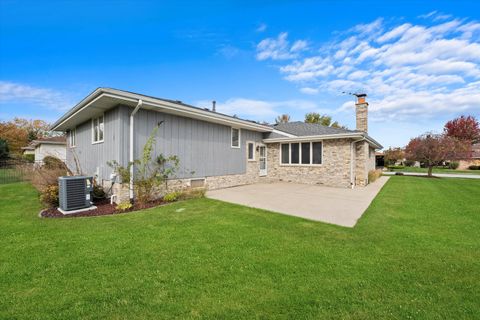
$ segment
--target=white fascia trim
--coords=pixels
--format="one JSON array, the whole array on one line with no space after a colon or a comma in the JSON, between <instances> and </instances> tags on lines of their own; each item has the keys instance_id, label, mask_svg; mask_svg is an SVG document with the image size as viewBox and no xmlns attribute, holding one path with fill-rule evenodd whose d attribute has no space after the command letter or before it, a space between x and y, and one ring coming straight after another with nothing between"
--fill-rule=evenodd
<instances>
[{"instance_id":1,"label":"white fascia trim","mask_svg":"<svg viewBox=\"0 0 480 320\"><path fill-rule=\"evenodd\" d=\"M364 134L360 133L343 133L341 134L322 135L308 136L290 137L282 138L278 138L264 139L263 142L266 143L296 142L309 141L317 141L329 139L333 139L356 138L363 138L376 148L381 148L382 146L371 140L367 138Z\"/></svg>"},{"instance_id":2,"label":"white fascia trim","mask_svg":"<svg viewBox=\"0 0 480 320\"><path fill-rule=\"evenodd\" d=\"M121 99L135 103L139 100L142 100L144 105L148 105L174 111L179 111L187 115L192 115L200 116L206 119L205 121L212 120L220 120L230 126L236 126L245 129L249 129L262 132L271 132L272 128L263 125L251 123L245 120L237 119L239 120L220 114L213 114L210 112L204 111L200 109L197 110L178 104L134 94L111 89L99 88L80 102L75 108L79 108L65 119L59 123L55 123L51 130L54 130L80 112L99 99L104 96ZM97 95L99 97L92 98ZM86 104L83 107L82 104Z\"/></svg>"}]
</instances>

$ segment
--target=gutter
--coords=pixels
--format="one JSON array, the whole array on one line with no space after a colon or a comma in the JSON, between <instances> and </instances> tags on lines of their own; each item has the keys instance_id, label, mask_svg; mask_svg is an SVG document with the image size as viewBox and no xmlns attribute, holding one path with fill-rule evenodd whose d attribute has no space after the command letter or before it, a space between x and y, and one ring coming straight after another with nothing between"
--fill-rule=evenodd
<instances>
[{"instance_id":1,"label":"gutter","mask_svg":"<svg viewBox=\"0 0 480 320\"><path fill-rule=\"evenodd\" d=\"M129 156L130 170L129 193L130 202L133 202L134 198L134 163L133 165L134 159L134 117L143 104L143 102L140 98L134 110L133 111L130 115L129 138Z\"/></svg>"}]
</instances>

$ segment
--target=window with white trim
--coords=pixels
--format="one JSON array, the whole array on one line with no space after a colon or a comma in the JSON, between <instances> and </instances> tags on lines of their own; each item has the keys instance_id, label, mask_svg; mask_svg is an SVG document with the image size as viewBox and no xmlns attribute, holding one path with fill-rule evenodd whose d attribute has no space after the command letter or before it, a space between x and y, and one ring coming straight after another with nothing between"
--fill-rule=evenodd
<instances>
[{"instance_id":1,"label":"window with white trim","mask_svg":"<svg viewBox=\"0 0 480 320\"><path fill-rule=\"evenodd\" d=\"M250 161L254 161L255 159L255 146L254 142L248 142L247 145L247 159Z\"/></svg>"},{"instance_id":2,"label":"window with white trim","mask_svg":"<svg viewBox=\"0 0 480 320\"><path fill-rule=\"evenodd\" d=\"M69 136L70 140L69 138L70 147L75 147L76 145L76 128L72 129L69 133Z\"/></svg>"},{"instance_id":3,"label":"window with white trim","mask_svg":"<svg viewBox=\"0 0 480 320\"><path fill-rule=\"evenodd\" d=\"M299 143L285 143L281 144L281 151L280 160L282 165L318 165L322 164L322 151L323 147L322 142L303 142Z\"/></svg>"},{"instance_id":4,"label":"window with white trim","mask_svg":"<svg viewBox=\"0 0 480 320\"><path fill-rule=\"evenodd\" d=\"M231 128L231 147L234 148L240 148L240 129L235 128Z\"/></svg>"},{"instance_id":5,"label":"window with white trim","mask_svg":"<svg viewBox=\"0 0 480 320\"><path fill-rule=\"evenodd\" d=\"M95 143L103 142L104 140L104 116L103 115L95 119L94 117L92 120L92 142Z\"/></svg>"}]
</instances>

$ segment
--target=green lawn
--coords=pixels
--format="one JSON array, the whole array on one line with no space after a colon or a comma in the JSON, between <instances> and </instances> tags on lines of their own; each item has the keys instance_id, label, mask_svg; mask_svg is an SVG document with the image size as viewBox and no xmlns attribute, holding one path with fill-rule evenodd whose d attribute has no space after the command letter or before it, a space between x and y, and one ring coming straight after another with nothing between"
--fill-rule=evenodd
<instances>
[{"instance_id":1,"label":"green lawn","mask_svg":"<svg viewBox=\"0 0 480 320\"><path fill-rule=\"evenodd\" d=\"M327 319L472 319L480 316L480 181L461 179L431 179L411 177L392 177L354 229L349 229L206 199L199 199L135 213L114 216L68 219L39 219L37 215L40 208L35 192L29 185L20 183L0 186L0 319L137 319L198 318Z\"/></svg>"},{"instance_id":2,"label":"green lawn","mask_svg":"<svg viewBox=\"0 0 480 320\"><path fill-rule=\"evenodd\" d=\"M457 170L442 168L433 168L433 173L455 174L467 174L480 175L480 170ZM428 172L428 168L408 167L406 167L402 169L395 169L392 171L399 172L415 172L426 173Z\"/></svg>"}]
</instances>

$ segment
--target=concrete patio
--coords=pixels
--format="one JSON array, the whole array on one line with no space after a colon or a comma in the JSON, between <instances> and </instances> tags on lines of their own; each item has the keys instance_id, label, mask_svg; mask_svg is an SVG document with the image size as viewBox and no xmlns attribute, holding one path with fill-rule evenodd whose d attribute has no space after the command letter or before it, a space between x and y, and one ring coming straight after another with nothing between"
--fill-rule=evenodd
<instances>
[{"instance_id":1,"label":"concrete patio","mask_svg":"<svg viewBox=\"0 0 480 320\"><path fill-rule=\"evenodd\" d=\"M219 200L272 211L288 215L300 217L307 219L329 223L347 227L353 227L368 207L372 201L389 178L382 176L375 182L365 187L358 187L354 189L346 189L312 185L289 183L255 184L211 191L207 192L207 197Z\"/></svg>"}]
</instances>

